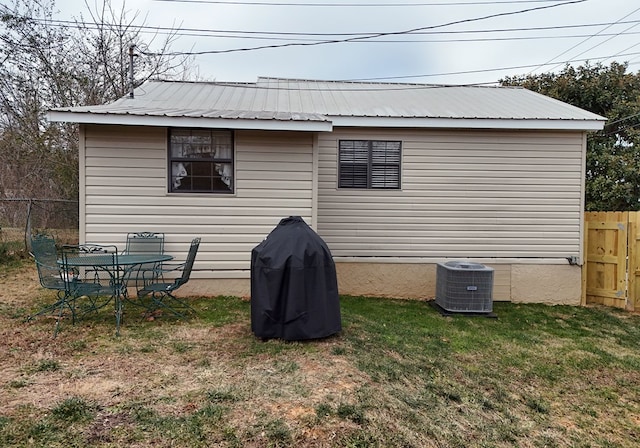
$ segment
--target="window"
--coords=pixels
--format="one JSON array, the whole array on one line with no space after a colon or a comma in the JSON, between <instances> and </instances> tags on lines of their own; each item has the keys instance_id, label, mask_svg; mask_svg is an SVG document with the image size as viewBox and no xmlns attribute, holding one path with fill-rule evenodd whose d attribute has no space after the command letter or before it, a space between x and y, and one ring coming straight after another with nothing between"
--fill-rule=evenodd
<instances>
[{"instance_id":1,"label":"window","mask_svg":"<svg viewBox=\"0 0 640 448\"><path fill-rule=\"evenodd\" d=\"M401 141L340 140L339 145L339 177L338 188L345 188L392 189L400 189L400 175Z\"/></svg>"},{"instance_id":2,"label":"window","mask_svg":"<svg viewBox=\"0 0 640 448\"><path fill-rule=\"evenodd\" d=\"M234 185L233 132L228 130L178 129L169 129L169 165L170 169L169 186L169 192L210 193L233 193Z\"/></svg>"}]
</instances>

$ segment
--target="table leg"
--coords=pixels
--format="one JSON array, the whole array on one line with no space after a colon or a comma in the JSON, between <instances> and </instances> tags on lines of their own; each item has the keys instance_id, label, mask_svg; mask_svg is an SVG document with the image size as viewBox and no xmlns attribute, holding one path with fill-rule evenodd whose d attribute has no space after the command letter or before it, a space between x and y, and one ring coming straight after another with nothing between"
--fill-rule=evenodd
<instances>
[{"instance_id":1,"label":"table leg","mask_svg":"<svg viewBox=\"0 0 640 448\"><path fill-rule=\"evenodd\" d=\"M126 286L122 285L117 285L115 292L115 306L116 328L116 336L120 336L120 329L121 321L123 313L123 302L125 298L126 292Z\"/></svg>"}]
</instances>

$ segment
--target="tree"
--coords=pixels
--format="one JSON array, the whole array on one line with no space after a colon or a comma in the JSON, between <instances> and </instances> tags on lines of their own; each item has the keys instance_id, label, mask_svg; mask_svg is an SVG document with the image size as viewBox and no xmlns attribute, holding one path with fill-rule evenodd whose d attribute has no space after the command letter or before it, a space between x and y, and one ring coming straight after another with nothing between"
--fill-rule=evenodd
<instances>
[{"instance_id":1,"label":"tree","mask_svg":"<svg viewBox=\"0 0 640 448\"><path fill-rule=\"evenodd\" d=\"M115 11L108 0L93 9L85 2L90 20L84 21L82 16L71 22L54 20L54 0L13 0L11 5L0 5L0 197L21 197L78 199L77 126L71 124L49 123L46 119L46 111L52 108L106 103L126 95L130 88L129 73L129 48L134 47L147 51L153 43L155 56L136 57L134 85L139 85L151 77L183 77L189 68L190 60L167 55L176 35L171 32L161 38L156 34L147 39L143 38L144 23L137 25L138 13L129 19L124 4L121 10Z\"/></svg>"},{"instance_id":2,"label":"tree","mask_svg":"<svg viewBox=\"0 0 640 448\"><path fill-rule=\"evenodd\" d=\"M609 66L587 64L577 68L567 66L559 73L510 77L500 81L502 85L517 85L541 93L608 118L603 130L588 133L586 170L585 174L586 186L586 210L591 211L618 210L640 210L640 74L627 73L627 65L614 62Z\"/></svg>"}]
</instances>

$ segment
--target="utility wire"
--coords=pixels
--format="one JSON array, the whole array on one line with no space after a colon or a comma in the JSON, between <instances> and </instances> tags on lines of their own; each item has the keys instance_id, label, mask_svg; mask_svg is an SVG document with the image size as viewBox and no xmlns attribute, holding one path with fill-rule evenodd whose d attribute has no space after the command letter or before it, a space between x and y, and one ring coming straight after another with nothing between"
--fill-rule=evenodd
<instances>
[{"instance_id":1,"label":"utility wire","mask_svg":"<svg viewBox=\"0 0 640 448\"><path fill-rule=\"evenodd\" d=\"M582 34L580 35L562 35L540 36L499 37L475 38L436 39L396 39L390 40L380 39L372 42L362 41L356 41L351 43L375 44L414 43L449 43L472 42L504 42L532 40L546 40L550 39L581 38L588 37L589 35ZM292 39L273 37L254 37L253 40L288 41L293 40L297 42L312 41L316 40L302 38ZM600 37L617 37L623 35L627 36L640 34L640 31L605 34L600 34ZM200 36L203 37L215 37L231 39L247 39L239 36ZM620 53L625 52L636 46L640 45L640 42L621 51ZM615 57L616 55L610 56Z\"/></svg>"},{"instance_id":2,"label":"utility wire","mask_svg":"<svg viewBox=\"0 0 640 448\"><path fill-rule=\"evenodd\" d=\"M495 42L533 40L546 40L550 39L581 38L588 37L589 35L582 34L580 35L562 35L540 36L499 37L475 38L436 39L392 39L394 40L379 39L371 42L363 41L355 41L351 43L375 44L382 43L388 44L391 43L448 43L471 42ZM316 41L309 38L302 38L290 39L282 37L253 37L252 40L283 41L289 41L293 40L297 42ZM600 37L617 37L623 35L627 36L640 34L640 30L633 32L629 32L605 34L600 34ZM211 35L198 37L210 37L232 39L241 39L246 40L247 38L239 36L220 36ZM620 52L622 53L640 44L638 43ZM182 36L197 36L199 35L179 34Z\"/></svg>"},{"instance_id":3,"label":"utility wire","mask_svg":"<svg viewBox=\"0 0 640 448\"><path fill-rule=\"evenodd\" d=\"M607 123L608 126L619 123L626 120L640 116L640 113L636 113L619 119L614 121L610 122Z\"/></svg>"},{"instance_id":4,"label":"utility wire","mask_svg":"<svg viewBox=\"0 0 640 448\"><path fill-rule=\"evenodd\" d=\"M365 7L369 8L376 7L403 7L426 6L458 6L481 5L510 4L535 3L546 3L557 2L561 0L495 0L460 2L437 2L415 3L294 3L272 2L240 1L193 0L152 0L158 2L181 3L214 4L233 5L271 6L321 7Z\"/></svg>"},{"instance_id":5,"label":"utility wire","mask_svg":"<svg viewBox=\"0 0 640 448\"><path fill-rule=\"evenodd\" d=\"M616 54L611 56L610 58L606 58L608 59L612 59L617 57L622 53L626 52L640 45L640 42L637 43L628 47ZM625 34L627 34L626 32Z\"/></svg>"},{"instance_id":6,"label":"utility wire","mask_svg":"<svg viewBox=\"0 0 640 448\"><path fill-rule=\"evenodd\" d=\"M548 61L544 64L530 71L528 74L531 74L532 72L537 70L544 65L546 65L551 62L566 54L589 40L605 31L615 24L617 24L628 17L637 12L640 8L639 8L626 15L614 23L610 25L591 36L580 42ZM563 64L557 64L557 65L546 71L551 71ZM578 55L579 56L590 50L586 50Z\"/></svg>"},{"instance_id":7,"label":"utility wire","mask_svg":"<svg viewBox=\"0 0 640 448\"><path fill-rule=\"evenodd\" d=\"M472 70L431 74L411 75L390 77L362 78L353 79L350 81L366 81L387 80L400 79L421 78L441 76L447 76L469 74L486 73L491 72L511 70L521 69L525 69L538 66L543 66L546 64L533 64L529 65L524 65ZM597 57L585 59L573 59L564 61L560 64L567 64L579 62L583 62L606 59L610 58L612 56L600 56L602 57ZM622 54L618 56L640 56L640 52L631 52L633 53Z\"/></svg>"},{"instance_id":8,"label":"utility wire","mask_svg":"<svg viewBox=\"0 0 640 448\"><path fill-rule=\"evenodd\" d=\"M603 136L607 136L616 135L620 134L621 131L630 131L634 130L639 127L640 127L640 124L632 124L630 125L626 125L603 134ZM605 126L609 126L611 123L607 122Z\"/></svg>"},{"instance_id":9,"label":"utility wire","mask_svg":"<svg viewBox=\"0 0 640 448\"><path fill-rule=\"evenodd\" d=\"M181 28L176 29L165 27L138 26L141 33L165 34L169 35L208 38L274 41L293 41L302 42L307 41L316 42L317 40L310 37L285 37L285 35L304 36L316 36L319 34L309 33L287 33L265 32L266 36L258 36L249 31L251 38L241 34L234 35L232 31L216 31L230 34L214 34L215 30ZM592 35L586 34L562 34L560 35L548 35L478 38L434 39L397 39L389 40L379 39L371 42L361 41L355 41L354 43L437 43L466 42L514 41L525 40L572 38L584 38ZM451 34L495 33L534 30L551 30L595 26L599 26L603 24L588 24L584 25L576 25L552 27L499 29L491 30L463 31L447 31L419 32L407 34L407 36L435 36ZM86 22L57 21L52 26L61 28L92 29L98 29L103 25L98 23ZM602 37L640 34L640 32L628 32L624 31L619 33L607 33L598 35ZM369 35L372 33L340 33L332 34L326 33L324 35ZM640 20L629 23L640 24ZM274 37L281 34L283 37ZM246 33L238 31L235 33Z\"/></svg>"},{"instance_id":10,"label":"utility wire","mask_svg":"<svg viewBox=\"0 0 640 448\"><path fill-rule=\"evenodd\" d=\"M327 37L334 36L369 36L377 32L340 33L277 32L265 31L224 30L200 28L177 28L141 25L134 28L150 32L165 31L181 36L214 37L227 37L226 34L238 34L232 38L238 38L256 35L277 36ZM640 20L584 24L536 27L512 28L481 29L477 30L460 30L420 31L407 33L411 35L432 35L455 34L496 33L511 32L556 30L580 28L597 27L618 24L638 24ZM31 18L34 23L42 22L56 27L67 28L76 28L80 29L84 27L91 29L105 26L105 23L82 21L58 20L41 19ZM221 33L220 35L211 33Z\"/></svg>"},{"instance_id":11,"label":"utility wire","mask_svg":"<svg viewBox=\"0 0 640 448\"><path fill-rule=\"evenodd\" d=\"M527 30L545 30L597 26L610 25L624 23L633 23L638 24L640 21L626 21L620 20L612 23L598 24L570 25L551 27L541 27L519 28L496 29L471 31L426 31L430 29L434 29L454 24L476 21L498 16L524 13L529 11L554 7L575 3L580 3L586 0L573 1L541 7L522 10L508 13L504 13L483 17L467 19L454 22L411 30L387 33L367 33L323 34L324 35L342 35L357 36L360 38L348 39L342 41L355 42L361 42L378 36L411 35L426 35L472 33L507 32ZM479 73L529 68L534 66L541 67L550 63L545 64L516 66L464 71L434 74L411 75L390 77L366 78L359 80L381 80L404 79ZM303 33L250 32L234 31L240 33L246 33L253 34L260 33L276 35L319 35L321 34ZM640 53L619 54L600 58L591 58L591 60L604 59L620 56L634 56L634 60ZM73 25L78 26L78 22L64 21L53 21L62 26L69 26ZM232 32L230 31L189 29L185 29L181 31ZM170 28L154 27L145 27L136 27L152 30L175 30ZM559 64L567 64L573 62L581 62L585 59L572 59ZM102 24L87 22L83 22L82 25L93 25L98 26ZM200 53L174 53L177 54L202 54L210 52L202 52ZM525 39L525 37L514 37L513 40ZM380 42L395 42L376 40L375 43ZM311 45L316 45L323 42L315 42ZM45 22L51 24L51 19ZM243 49L238 49L233 51L243 51ZM468 41L466 38L459 41ZM157 54L155 53L142 53L145 54ZM603 36L602 31L598 34ZM629 17L630 14L622 18ZM178 31L177 35L182 35ZM560 37L569 37L567 36L557 36ZM443 42L449 42L444 39Z\"/></svg>"},{"instance_id":12,"label":"utility wire","mask_svg":"<svg viewBox=\"0 0 640 448\"><path fill-rule=\"evenodd\" d=\"M584 54L613 39L613 38L623 34L627 31L633 28L639 24L635 24L630 26L624 30L617 34L608 38L601 42L583 51L574 57L578 57L583 55ZM625 18L634 13L640 10L640 8L638 8L630 14L626 16L625 17ZM555 67L551 69L552 71ZM630 47L631 48L634 46Z\"/></svg>"},{"instance_id":13,"label":"utility wire","mask_svg":"<svg viewBox=\"0 0 640 448\"><path fill-rule=\"evenodd\" d=\"M493 18L519 14L573 4L577 4L585 2L587 0L572 0L561 3L515 11L500 13L474 18L458 20L442 24L416 28L400 31L375 33L370 35L346 38L344 39L334 39L314 42L302 43L291 43L276 45L269 45L221 50L208 50L196 52L182 52L164 53L169 56L192 55L217 54L250 51L298 46L313 46L369 40L385 36L404 35L422 31L435 29L465 23L485 20ZM157 54L149 52L143 52L142 54L150 56L157 56Z\"/></svg>"},{"instance_id":14,"label":"utility wire","mask_svg":"<svg viewBox=\"0 0 640 448\"><path fill-rule=\"evenodd\" d=\"M358 78L331 80L322 81L327 83L336 82L374 82L416 78L423 78L445 76L462 75L493 72L510 70L523 69L539 66L541 64L532 64L528 65L522 65L473 70L413 75L366 78ZM417 89L456 86L465 86L496 85L498 81L493 82L439 85L437 84L424 85L426 84L397 84L392 88L386 88L383 90L394 90ZM268 88L251 83L215 82L219 85L237 86L241 85L244 87L254 89L266 89ZM307 90L311 91L322 90L322 91L331 90L326 88L309 88L305 89L295 88L279 87L275 88L269 87L269 89L288 91L291 90ZM565 64L577 62L583 62L595 60L606 59L611 56L602 56L588 59L577 59L564 61ZM622 56L640 56L640 51L621 55ZM352 90L363 91L367 91L368 89L359 88ZM373 90L380 90L380 88L370 89ZM338 90L350 90L342 88Z\"/></svg>"},{"instance_id":15,"label":"utility wire","mask_svg":"<svg viewBox=\"0 0 640 448\"><path fill-rule=\"evenodd\" d=\"M241 86L248 89L262 90L287 91L357 91L361 92L382 90L387 91L433 89L435 88L456 87L473 87L487 85L497 85L498 81L493 82L456 84L435 84L411 83L402 84L400 83L391 83L383 88L379 86L372 88L364 88L360 87L351 89L342 86L338 89L332 89L328 87L317 88L313 87L300 88L264 86L253 83L215 82L215 85L235 87ZM468 74L485 73L489 72L529 68L539 64L533 64L531 65L525 65L485 69L417 75L398 76L392 77L360 78L329 80L324 80L320 82L329 84L339 82L343 83L354 82L375 82L414 78L419 78ZM599 58L571 60L565 61L566 63L577 62L583 62L595 59L605 59L610 56L599 57ZM628 55L640 55L640 52L628 53ZM635 117L636 115L625 117L627 119ZM293 82L298 81L293 78Z\"/></svg>"}]
</instances>

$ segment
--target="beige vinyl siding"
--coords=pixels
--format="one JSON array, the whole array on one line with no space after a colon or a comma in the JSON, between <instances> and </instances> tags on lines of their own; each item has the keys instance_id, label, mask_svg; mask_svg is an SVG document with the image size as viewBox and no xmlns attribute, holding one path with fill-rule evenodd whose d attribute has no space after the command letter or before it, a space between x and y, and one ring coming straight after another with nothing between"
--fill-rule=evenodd
<instances>
[{"instance_id":1,"label":"beige vinyl siding","mask_svg":"<svg viewBox=\"0 0 640 448\"><path fill-rule=\"evenodd\" d=\"M84 167L86 178L81 204L85 218L84 241L117 244L123 248L127 231L163 231L166 236L166 250L180 260L186 257L189 242L193 236L203 237L195 267L194 277L248 277L251 250L272 230L283 217L299 214L311 225L313 214L313 136L308 133L257 132L239 131L235 133L235 193L231 195L217 194L171 194L167 192L167 130L163 128L112 126L87 126L84 133Z\"/></svg>"},{"instance_id":2,"label":"beige vinyl siding","mask_svg":"<svg viewBox=\"0 0 640 448\"><path fill-rule=\"evenodd\" d=\"M332 134L320 134L319 145L318 233L325 239L335 257L508 258L563 258L580 254L580 233L583 136L582 132L537 131L383 130L336 129ZM339 139L357 139L402 140L402 190L337 189L337 147Z\"/></svg>"}]
</instances>

